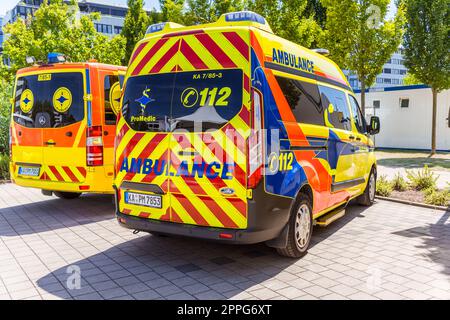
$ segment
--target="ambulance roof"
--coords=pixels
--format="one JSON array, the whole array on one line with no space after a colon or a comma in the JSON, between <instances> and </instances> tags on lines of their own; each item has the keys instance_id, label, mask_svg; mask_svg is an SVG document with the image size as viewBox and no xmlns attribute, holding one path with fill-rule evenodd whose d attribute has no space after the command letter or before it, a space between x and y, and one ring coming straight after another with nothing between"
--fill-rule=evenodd
<instances>
[{"instance_id":1,"label":"ambulance roof","mask_svg":"<svg viewBox=\"0 0 450 320\"><path fill-rule=\"evenodd\" d=\"M315 79L320 81L327 80L332 84L336 85L348 90L351 90L346 77L335 62L321 54L275 35L266 20L260 15L250 11L242 11L223 14L217 21L213 23L190 26L184 26L176 23L166 22L154 24L148 27L145 38L140 43L148 41L150 38L171 35L176 36L189 35L191 31L202 29L206 31L221 30L231 28L240 29L244 28L252 30L256 35L263 50L265 65L284 65L286 71L295 71L296 67L302 67L302 63L309 63L310 68L307 73L301 73L308 76L308 72L314 75ZM283 57L281 62L279 58Z\"/></svg>"}]
</instances>

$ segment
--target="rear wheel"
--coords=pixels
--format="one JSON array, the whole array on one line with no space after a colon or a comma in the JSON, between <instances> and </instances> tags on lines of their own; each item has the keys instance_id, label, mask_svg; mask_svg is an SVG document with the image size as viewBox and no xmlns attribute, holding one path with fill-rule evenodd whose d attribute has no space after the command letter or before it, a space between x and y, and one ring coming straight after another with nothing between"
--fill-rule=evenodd
<instances>
[{"instance_id":1,"label":"rear wheel","mask_svg":"<svg viewBox=\"0 0 450 320\"><path fill-rule=\"evenodd\" d=\"M81 193L65 192L56 192L55 190L54 194L59 198L64 199L75 199L79 197L80 197Z\"/></svg>"},{"instance_id":2,"label":"rear wheel","mask_svg":"<svg viewBox=\"0 0 450 320\"><path fill-rule=\"evenodd\" d=\"M362 195L357 198L359 204L365 206L371 206L374 202L375 198L376 186L376 174L374 169L372 169L364 192Z\"/></svg>"},{"instance_id":3,"label":"rear wheel","mask_svg":"<svg viewBox=\"0 0 450 320\"><path fill-rule=\"evenodd\" d=\"M300 194L297 202L291 215L289 222L288 240L285 248L278 248L277 252L281 255L294 258L299 258L305 255L309 246L312 235L313 228L312 213L312 204L310 198L304 194Z\"/></svg>"}]
</instances>

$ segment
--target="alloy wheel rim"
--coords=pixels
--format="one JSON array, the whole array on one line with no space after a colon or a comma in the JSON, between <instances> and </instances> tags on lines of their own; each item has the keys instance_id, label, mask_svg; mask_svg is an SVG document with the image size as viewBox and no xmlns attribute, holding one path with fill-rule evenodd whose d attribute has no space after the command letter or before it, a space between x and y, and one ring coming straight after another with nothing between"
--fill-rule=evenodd
<instances>
[{"instance_id":1,"label":"alloy wheel rim","mask_svg":"<svg viewBox=\"0 0 450 320\"><path fill-rule=\"evenodd\" d=\"M295 228L295 237L297 246L302 249L307 245L311 232L310 228L311 224L310 217L310 210L306 204L302 204L299 208L296 215Z\"/></svg>"}]
</instances>

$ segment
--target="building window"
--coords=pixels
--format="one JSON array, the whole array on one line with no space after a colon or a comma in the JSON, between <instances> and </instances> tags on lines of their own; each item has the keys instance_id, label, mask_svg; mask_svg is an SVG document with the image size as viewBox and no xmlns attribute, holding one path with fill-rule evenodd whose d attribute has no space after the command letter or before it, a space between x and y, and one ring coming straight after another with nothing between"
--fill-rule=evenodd
<instances>
[{"instance_id":1,"label":"building window","mask_svg":"<svg viewBox=\"0 0 450 320\"><path fill-rule=\"evenodd\" d=\"M408 70L400 70L400 75L406 75L407 71Z\"/></svg>"},{"instance_id":2,"label":"building window","mask_svg":"<svg viewBox=\"0 0 450 320\"><path fill-rule=\"evenodd\" d=\"M409 98L400 98L400 107L403 108L409 108Z\"/></svg>"},{"instance_id":3,"label":"building window","mask_svg":"<svg viewBox=\"0 0 450 320\"><path fill-rule=\"evenodd\" d=\"M384 78L384 79L383 83L387 84L391 84L391 79L389 78Z\"/></svg>"},{"instance_id":4,"label":"building window","mask_svg":"<svg viewBox=\"0 0 450 320\"><path fill-rule=\"evenodd\" d=\"M122 30L122 27L118 26L114 26L114 33L116 34L120 34Z\"/></svg>"},{"instance_id":5,"label":"building window","mask_svg":"<svg viewBox=\"0 0 450 320\"><path fill-rule=\"evenodd\" d=\"M391 69L389 68L385 68L384 71L384 73L389 74L391 74Z\"/></svg>"},{"instance_id":6,"label":"building window","mask_svg":"<svg viewBox=\"0 0 450 320\"><path fill-rule=\"evenodd\" d=\"M373 103L373 108L375 109L379 109L380 107L380 100L374 100Z\"/></svg>"},{"instance_id":7,"label":"building window","mask_svg":"<svg viewBox=\"0 0 450 320\"><path fill-rule=\"evenodd\" d=\"M392 79L392 84L399 84L399 79Z\"/></svg>"}]
</instances>

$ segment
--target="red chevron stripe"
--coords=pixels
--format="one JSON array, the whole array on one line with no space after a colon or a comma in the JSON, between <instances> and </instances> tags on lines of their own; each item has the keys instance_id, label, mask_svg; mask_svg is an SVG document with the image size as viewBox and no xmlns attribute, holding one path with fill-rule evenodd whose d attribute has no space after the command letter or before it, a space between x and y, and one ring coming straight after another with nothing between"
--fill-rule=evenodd
<instances>
[{"instance_id":1,"label":"red chevron stripe","mask_svg":"<svg viewBox=\"0 0 450 320\"><path fill-rule=\"evenodd\" d=\"M208 69L208 67L201 59L192 49L186 42L186 41L182 39L181 42L180 51L193 66L197 69Z\"/></svg>"},{"instance_id":2,"label":"red chevron stripe","mask_svg":"<svg viewBox=\"0 0 450 320\"><path fill-rule=\"evenodd\" d=\"M238 67L236 65L227 55L215 42L208 34L198 34L194 36L201 42L201 43L211 54L224 68L234 68Z\"/></svg>"},{"instance_id":3,"label":"red chevron stripe","mask_svg":"<svg viewBox=\"0 0 450 320\"><path fill-rule=\"evenodd\" d=\"M140 212L139 215L139 217L144 218L148 218L151 214L146 212Z\"/></svg>"},{"instance_id":4,"label":"red chevron stripe","mask_svg":"<svg viewBox=\"0 0 450 320\"><path fill-rule=\"evenodd\" d=\"M235 228L239 227L236 224L228 215L216 201L214 198L207 196L199 196L199 197L205 204L216 217L223 225L226 228Z\"/></svg>"},{"instance_id":5,"label":"red chevron stripe","mask_svg":"<svg viewBox=\"0 0 450 320\"><path fill-rule=\"evenodd\" d=\"M56 168L56 167L53 166L49 166L49 168L51 171L55 176L58 181L64 181L63 177L61 175Z\"/></svg>"},{"instance_id":6,"label":"red chevron stripe","mask_svg":"<svg viewBox=\"0 0 450 320\"><path fill-rule=\"evenodd\" d=\"M235 32L223 32L223 34L227 39L241 54L248 62L249 59L249 47L247 43Z\"/></svg>"},{"instance_id":7,"label":"red chevron stripe","mask_svg":"<svg viewBox=\"0 0 450 320\"><path fill-rule=\"evenodd\" d=\"M137 132L139 133L135 133L133 137L132 137L122 153L119 158L116 164L116 172L118 173L122 164L123 160L125 156L130 154L136 145L144 135L144 133Z\"/></svg>"},{"instance_id":8,"label":"red chevron stripe","mask_svg":"<svg viewBox=\"0 0 450 320\"><path fill-rule=\"evenodd\" d=\"M244 74L244 88L247 92L248 94L250 91L250 80L248 76L249 75Z\"/></svg>"},{"instance_id":9,"label":"red chevron stripe","mask_svg":"<svg viewBox=\"0 0 450 320\"><path fill-rule=\"evenodd\" d=\"M168 40L168 38L163 38L158 40L143 58L132 72L132 75L136 75L139 74L148 62L156 53Z\"/></svg>"},{"instance_id":10,"label":"red chevron stripe","mask_svg":"<svg viewBox=\"0 0 450 320\"><path fill-rule=\"evenodd\" d=\"M245 140L238 130L236 130L234 126L229 123L227 125L222 128L222 130L227 136L241 152L245 154L246 152L246 147Z\"/></svg>"},{"instance_id":11,"label":"red chevron stripe","mask_svg":"<svg viewBox=\"0 0 450 320\"><path fill-rule=\"evenodd\" d=\"M135 58L139 55L142 50L148 43L146 42L142 43L137 47L139 48L136 48L130 60L129 65L130 65L134 62Z\"/></svg>"},{"instance_id":12,"label":"red chevron stripe","mask_svg":"<svg viewBox=\"0 0 450 320\"><path fill-rule=\"evenodd\" d=\"M131 210L129 209L123 209L123 212L122 213L129 215L131 212Z\"/></svg>"},{"instance_id":13,"label":"red chevron stripe","mask_svg":"<svg viewBox=\"0 0 450 320\"><path fill-rule=\"evenodd\" d=\"M149 73L156 73L160 71L172 58L178 51L179 44L180 40L178 40L152 68Z\"/></svg>"},{"instance_id":14,"label":"red chevron stripe","mask_svg":"<svg viewBox=\"0 0 450 320\"><path fill-rule=\"evenodd\" d=\"M69 167L63 166L62 168L72 181L73 182L78 183L80 182L77 178L73 173Z\"/></svg>"},{"instance_id":15,"label":"red chevron stripe","mask_svg":"<svg viewBox=\"0 0 450 320\"><path fill-rule=\"evenodd\" d=\"M173 207L171 210L171 221L177 223L183 223L182 219L180 218L178 214Z\"/></svg>"},{"instance_id":16,"label":"red chevron stripe","mask_svg":"<svg viewBox=\"0 0 450 320\"><path fill-rule=\"evenodd\" d=\"M197 225L208 226L209 226L208 222L206 221L197 209L189 200L189 199L178 190L174 184L172 187L171 185L171 190L172 196L173 196L178 200L181 205L191 217L195 222Z\"/></svg>"},{"instance_id":17,"label":"red chevron stripe","mask_svg":"<svg viewBox=\"0 0 450 320\"><path fill-rule=\"evenodd\" d=\"M87 173L85 168L83 167L76 167L80 173L81 173L84 178L86 177Z\"/></svg>"}]
</instances>

